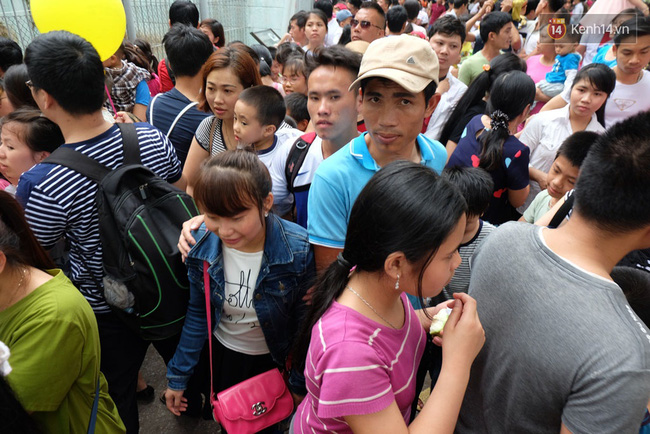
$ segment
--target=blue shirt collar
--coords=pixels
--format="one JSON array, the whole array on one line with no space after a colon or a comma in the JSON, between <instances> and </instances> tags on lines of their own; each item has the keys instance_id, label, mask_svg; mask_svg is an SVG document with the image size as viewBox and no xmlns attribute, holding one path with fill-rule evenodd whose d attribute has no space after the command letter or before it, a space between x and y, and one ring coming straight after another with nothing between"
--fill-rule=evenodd
<instances>
[{"instance_id":1,"label":"blue shirt collar","mask_svg":"<svg viewBox=\"0 0 650 434\"><path fill-rule=\"evenodd\" d=\"M365 169L377 172L380 168L372 157L368 150L365 138L367 132L364 132L356 138L350 143L350 153ZM435 160L436 158L430 143L429 143L427 138L421 134L418 134L416 142L421 155L421 164L426 164L426 162Z\"/></svg>"},{"instance_id":2,"label":"blue shirt collar","mask_svg":"<svg viewBox=\"0 0 650 434\"><path fill-rule=\"evenodd\" d=\"M274 134L274 140L272 144L269 148L263 150L257 151L258 156L259 155L262 155L267 154L271 152L275 149L277 142L277 135Z\"/></svg>"}]
</instances>

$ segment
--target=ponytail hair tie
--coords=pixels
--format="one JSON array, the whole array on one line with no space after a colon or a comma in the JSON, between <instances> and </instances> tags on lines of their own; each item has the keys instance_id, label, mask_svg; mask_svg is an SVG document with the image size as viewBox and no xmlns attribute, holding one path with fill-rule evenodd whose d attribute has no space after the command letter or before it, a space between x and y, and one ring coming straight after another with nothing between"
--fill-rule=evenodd
<instances>
[{"instance_id":1,"label":"ponytail hair tie","mask_svg":"<svg viewBox=\"0 0 650 434\"><path fill-rule=\"evenodd\" d=\"M352 264L343 257L342 253L339 253L336 260L338 264L339 264L344 268L349 270L348 277L349 278L356 269L358 267L355 265L353 266Z\"/></svg>"},{"instance_id":2,"label":"ponytail hair tie","mask_svg":"<svg viewBox=\"0 0 650 434\"><path fill-rule=\"evenodd\" d=\"M491 129L496 130L502 128L509 131L508 121L510 120L507 114L506 114L500 110L496 110L490 115L491 121Z\"/></svg>"},{"instance_id":3,"label":"ponytail hair tie","mask_svg":"<svg viewBox=\"0 0 650 434\"><path fill-rule=\"evenodd\" d=\"M483 71L488 72L491 70L491 67L489 63L488 64L484 64L482 67Z\"/></svg>"},{"instance_id":4,"label":"ponytail hair tie","mask_svg":"<svg viewBox=\"0 0 650 434\"><path fill-rule=\"evenodd\" d=\"M339 264L347 269L351 269L352 268L352 264L343 257L342 253L340 253L337 255L337 259L336 259Z\"/></svg>"}]
</instances>

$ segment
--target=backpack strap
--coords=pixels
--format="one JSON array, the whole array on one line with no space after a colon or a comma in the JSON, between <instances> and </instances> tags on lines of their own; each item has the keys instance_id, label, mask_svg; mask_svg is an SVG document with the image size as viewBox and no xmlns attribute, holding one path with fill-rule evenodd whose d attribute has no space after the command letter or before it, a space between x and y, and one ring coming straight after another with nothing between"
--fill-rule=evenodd
<instances>
[{"instance_id":1,"label":"backpack strap","mask_svg":"<svg viewBox=\"0 0 650 434\"><path fill-rule=\"evenodd\" d=\"M104 176L110 172L110 169L93 159L78 151L65 147L59 147L45 159L44 158L43 163L54 164L58 164L66 167L98 183L100 183Z\"/></svg>"},{"instance_id":2,"label":"backpack strap","mask_svg":"<svg viewBox=\"0 0 650 434\"><path fill-rule=\"evenodd\" d=\"M112 170L90 157L80 152L67 147L59 147L44 160L43 163L58 164L69 168L98 183ZM116 123L122 134L124 153L124 164L141 164L138 138L134 124L126 123Z\"/></svg>"},{"instance_id":3,"label":"backpack strap","mask_svg":"<svg viewBox=\"0 0 650 434\"><path fill-rule=\"evenodd\" d=\"M575 198L575 194L571 194L565 201L558 210L553 217L547 227L553 229L559 227L559 226L567 216L573 207L574 202Z\"/></svg>"},{"instance_id":4,"label":"backpack strap","mask_svg":"<svg viewBox=\"0 0 650 434\"><path fill-rule=\"evenodd\" d=\"M289 192L294 193L295 190L293 185L301 167L302 166L307 155L310 147L316 137L316 132L312 132L300 136L294 143L287 158L285 166L285 176L287 183L287 188Z\"/></svg>"},{"instance_id":5,"label":"backpack strap","mask_svg":"<svg viewBox=\"0 0 650 434\"><path fill-rule=\"evenodd\" d=\"M154 104L159 96L162 94L158 93L151 99L149 106L149 118L148 122L152 125L154 125Z\"/></svg>"},{"instance_id":6,"label":"backpack strap","mask_svg":"<svg viewBox=\"0 0 650 434\"><path fill-rule=\"evenodd\" d=\"M138 136L136 130L135 125L131 123L117 123L117 125L120 130L122 136L124 156L123 165L131 164L141 164L139 144Z\"/></svg>"},{"instance_id":7,"label":"backpack strap","mask_svg":"<svg viewBox=\"0 0 650 434\"><path fill-rule=\"evenodd\" d=\"M185 106L178 114L172 123L168 130L166 134L168 138L179 120L180 120L185 113L193 107L199 104L197 103L199 102L191 102L191 103ZM153 110L152 113L153 115Z\"/></svg>"}]
</instances>

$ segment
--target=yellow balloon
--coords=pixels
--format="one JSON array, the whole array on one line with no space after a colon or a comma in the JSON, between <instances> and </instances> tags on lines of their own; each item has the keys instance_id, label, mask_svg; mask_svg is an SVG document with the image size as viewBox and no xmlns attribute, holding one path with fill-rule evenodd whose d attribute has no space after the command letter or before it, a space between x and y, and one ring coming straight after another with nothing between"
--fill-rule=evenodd
<instances>
[{"instance_id":1,"label":"yellow balloon","mask_svg":"<svg viewBox=\"0 0 650 434\"><path fill-rule=\"evenodd\" d=\"M90 42L98 52L102 61L106 60L117 51L125 35L126 27L126 18L124 8L121 0L31 0L31 12L36 26L41 33L57 30L65 30L78 35Z\"/></svg>"}]
</instances>

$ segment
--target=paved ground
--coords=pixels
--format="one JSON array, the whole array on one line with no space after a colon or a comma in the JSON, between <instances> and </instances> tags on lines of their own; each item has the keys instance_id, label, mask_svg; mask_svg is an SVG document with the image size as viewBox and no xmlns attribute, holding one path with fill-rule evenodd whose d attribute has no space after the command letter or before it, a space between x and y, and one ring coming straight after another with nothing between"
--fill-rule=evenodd
<instances>
[{"instance_id":1,"label":"paved ground","mask_svg":"<svg viewBox=\"0 0 650 434\"><path fill-rule=\"evenodd\" d=\"M182 416L178 418L169 412L159 398L165 389L166 383L165 375L166 368L162 359L155 350L153 346L150 346L142 368L143 375L148 384L155 388L155 398L153 402L144 404L140 403L139 408L141 434L199 434L215 434L221 432L219 426L216 422Z\"/></svg>"},{"instance_id":2,"label":"paved ground","mask_svg":"<svg viewBox=\"0 0 650 434\"><path fill-rule=\"evenodd\" d=\"M213 434L222 433L217 422L187 417L177 417L170 413L159 399L166 386L166 368L162 359L155 350L153 346L150 346L142 368L143 375L148 384L155 388L155 398L153 402L139 405L140 425L140 434ZM430 379L427 374L423 391L420 397L424 402L428 398Z\"/></svg>"}]
</instances>

